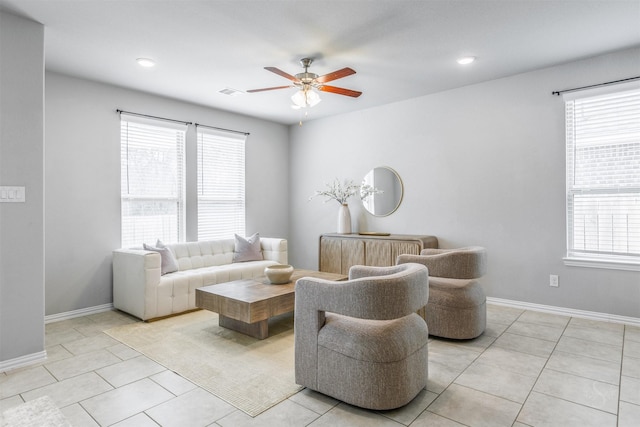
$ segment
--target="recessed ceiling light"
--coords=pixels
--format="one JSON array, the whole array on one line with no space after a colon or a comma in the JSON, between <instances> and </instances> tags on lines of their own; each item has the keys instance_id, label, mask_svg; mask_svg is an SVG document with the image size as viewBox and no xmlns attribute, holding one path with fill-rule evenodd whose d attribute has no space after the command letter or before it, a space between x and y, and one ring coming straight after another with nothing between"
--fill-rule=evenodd
<instances>
[{"instance_id":1,"label":"recessed ceiling light","mask_svg":"<svg viewBox=\"0 0 640 427\"><path fill-rule=\"evenodd\" d=\"M466 57L462 57L457 59L458 64L465 65L470 64L475 61L476 57L472 56L468 56Z\"/></svg>"},{"instance_id":2,"label":"recessed ceiling light","mask_svg":"<svg viewBox=\"0 0 640 427\"><path fill-rule=\"evenodd\" d=\"M149 68L155 66L155 61L149 58L137 58L137 62L140 66Z\"/></svg>"}]
</instances>

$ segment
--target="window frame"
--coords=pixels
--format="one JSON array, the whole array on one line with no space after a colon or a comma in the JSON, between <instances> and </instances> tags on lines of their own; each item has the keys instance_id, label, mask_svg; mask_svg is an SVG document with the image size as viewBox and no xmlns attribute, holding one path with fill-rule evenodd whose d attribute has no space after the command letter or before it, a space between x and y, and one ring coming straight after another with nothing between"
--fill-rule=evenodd
<instances>
[{"instance_id":1,"label":"window frame","mask_svg":"<svg viewBox=\"0 0 640 427\"><path fill-rule=\"evenodd\" d=\"M234 234L246 236L246 144L247 134L233 131L227 131L196 124L197 156L197 241L205 240L234 238ZM225 224L221 227L212 227L204 225L211 222L211 207L217 204L219 208L223 205L222 212L228 215L221 220L216 220L216 224ZM216 191L217 184L223 184L225 189L223 193ZM218 174L216 168L223 170L223 174ZM204 212L209 206L209 213ZM204 167L208 160L209 166Z\"/></svg>"},{"instance_id":2,"label":"window frame","mask_svg":"<svg viewBox=\"0 0 640 427\"><path fill-rule=\"evenodd\" d=\"M637 96L640 96L640 82L627 83L568 93L563 95L565 105L566 157L566 255L563 259L566 266L572 266L634 271L640 271L640 255L635 255L635 252L617 253L613 250L609 253L594 253L584 248L580 249L575 247L574 233L576 229L574 225L573 214L575 196L601 194L605 197L607 195L624 195L631 194L631 198L640 197L640 183L636 184L634 179L632 186L622 186L622 185L607 187L603 185L597 186L574 186L574 177L576 157L575 155L576 143L574 136L575 129L574 110L574 102L578 100L595 99L613 95L620 92L637 92ZM640 110L640 104L631 111ZM635 139L631 144L636 144Z\"/></svg>"},{"instance_id":3,"label":"window frame","mask_svg":"<svg viewBox=\"0 0 640 427\"><path fill-rule=\"evenodd\" d=\"M155 246L157 239L165 243L180 242L185 241L186 223L186 158L185 153L187 124L180 123L159 119L152 119L122 112L120 120L121 168L121 188L120 192L121 206L121 233L120 237L121 247L140 247L145 243ZM175 140L175 182L174 194L170 195L164 194L157 194L153 195L138 193L129 186L132 180L129 174L130 159L129 154L129 146L130 142L145 144L146 142L130 140L128 132L130 126L138 131L145 130L151 133L164 134L167 139L172 133ZM153 235L142 232L142 239L135 237L127 237L127 228L125 210L131 202L151 202L164 203L169 202L176 203L175 236L153 231ZM153 146L154 141L149 139L149 147Z\"/></svg>"}]
</instances>

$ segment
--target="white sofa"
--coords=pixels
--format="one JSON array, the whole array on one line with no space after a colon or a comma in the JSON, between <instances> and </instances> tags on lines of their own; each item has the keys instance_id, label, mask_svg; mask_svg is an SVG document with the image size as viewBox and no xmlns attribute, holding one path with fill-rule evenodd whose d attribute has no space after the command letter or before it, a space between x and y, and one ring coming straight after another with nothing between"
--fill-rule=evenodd
<instances>
[{"instance_id":1,"label":"white sofa","mask_svg":"<svg viewBox=\"0 0 640 427\"><path fill-rule=\"evenodd\" d=\"M195 309L195 289L199 287L263 275L266 266L278 264L287 264L288 260L287 240L278 238L260 238L263 260L240 262L233 262L235 245L234 239L167 244L166 246L174 255L178 265L178 271L161 275L161 255L154 251L138 249L118 249L113 252L113 301L114 307L146 321Z\"/></svg>"}]
</instances>

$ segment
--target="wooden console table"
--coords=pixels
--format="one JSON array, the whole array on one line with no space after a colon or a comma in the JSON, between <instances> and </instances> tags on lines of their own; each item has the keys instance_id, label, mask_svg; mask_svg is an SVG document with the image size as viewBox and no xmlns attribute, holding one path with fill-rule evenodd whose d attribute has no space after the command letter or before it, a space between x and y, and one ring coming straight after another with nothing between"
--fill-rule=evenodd
<instances>
[{"instance_id":1,"label":"wooden console table","mask_svg":"<svg viewBox=\"0 0 640 427\"><path fill-rule=\"evenodd\" d=\"M397 256L401 254L419 254L422 249L429 248L438 248L438 241L435 236L419 235L389 235L385 236L369 235L328 233L320 236L319 265L319 271L342 274L348 274L349 268L354 265L381 266L390 266L395 265Z\"/></svg>"}]
</instances>

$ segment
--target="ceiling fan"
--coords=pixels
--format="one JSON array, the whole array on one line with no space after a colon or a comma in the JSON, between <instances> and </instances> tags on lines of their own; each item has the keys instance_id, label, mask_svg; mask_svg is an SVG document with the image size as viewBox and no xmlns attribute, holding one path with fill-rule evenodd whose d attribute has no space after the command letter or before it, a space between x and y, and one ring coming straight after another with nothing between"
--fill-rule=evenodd
<instances>
[{"instance_id":1,"label":"ceiling fan","mask_svg":"<svg viewBox=\"0 0 640 427\"><path fill-rule=\"evenodd\" d=\"M334 86L325 85L325 83L345 77L357 73L352 69L348 67L320 76L307 70L313 61L313 58L302 58L300 62L305 71L294 76L274 67L264 67L265 69L281 76L293 82L293 85L280 86L249 90L246 92L251 93L296 87L300 90L291 97L295 108L311 107L320 102L320 97L313 89L324 92L328 92L357 98L363 93L361 92Z\"/></svg>"}]
</instances>

